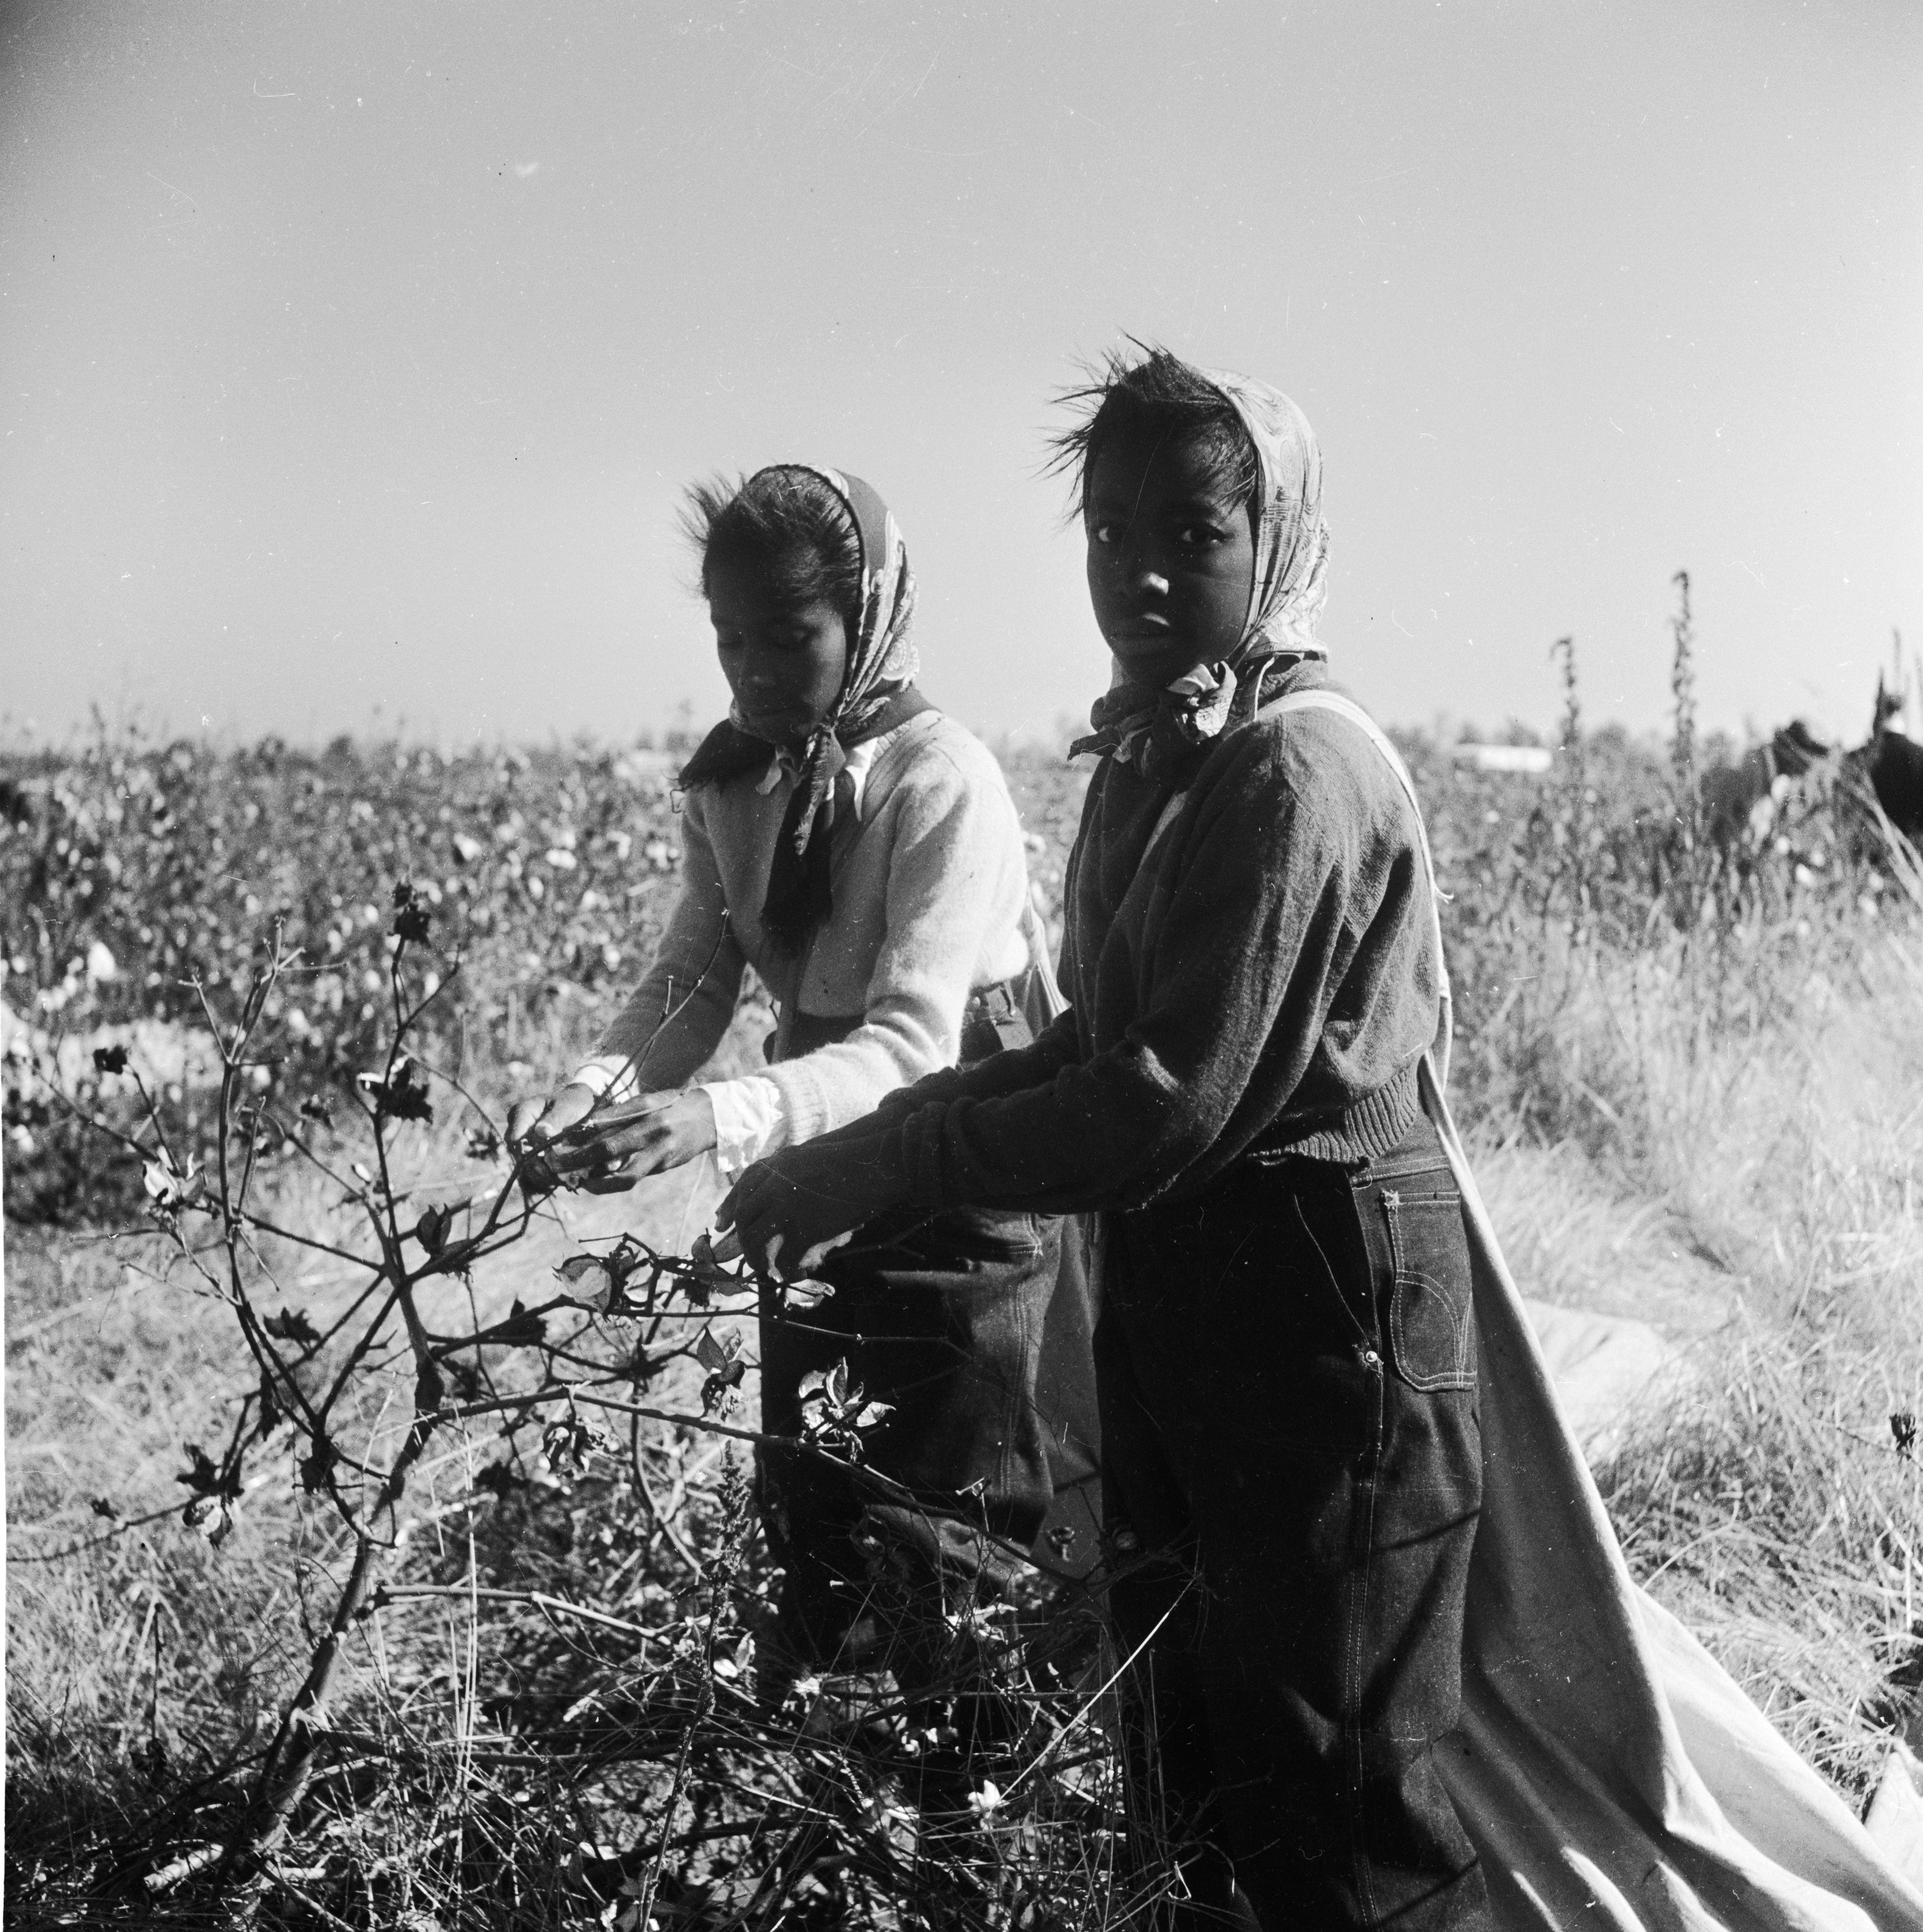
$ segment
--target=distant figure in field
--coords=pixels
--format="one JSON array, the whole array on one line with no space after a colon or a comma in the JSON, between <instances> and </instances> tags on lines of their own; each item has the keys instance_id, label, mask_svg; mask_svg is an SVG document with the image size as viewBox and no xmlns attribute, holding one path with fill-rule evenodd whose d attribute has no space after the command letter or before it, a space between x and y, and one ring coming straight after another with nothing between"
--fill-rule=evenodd
<instances>
[{"instance_id":1,"label":"distant figure in field","mask_svg":"<svg viewBox=\"0 0 1923 1932\"><path fill-rule=\"evenodd\" d=\"M1760 850L1780 829L1784 806L1800 787L1814 794L1812 803L1834 806L1839 817L1838 829L1874 858L1876 838L1865 820L1868 802L1872 798L1897 832L1923 848L1923 747L1896 726L1905 705L1900 691L1892 691L1880 674L1870 735L1863 744L1846 752L1820 739L1801 718L1778 729L1768 743L1753 747L1736 764L1716 766L1702 775L1702 794L1705 836L1712 848L1733 857Z\"/></svg>"},{"instance_id":2,"label":"distant figure in field","mask_svg":"<svg viewBox=\"0 0 1923 1932\"><path fill-rule=\"evenodd\" d=\"M1798 718L1778 729L1767 743L1751 747L1736 764L1714 766L1703 774L1701 784L1705 837L1713 848L1722 851L1760 848L1774 826L1778 807L1789 787L1832 755L1832 748L1817 739L1804 722Z\"/></svg>"},{"instance_id":3,"label":"distant figure in field","mask_svg":"<svg viewBox=\"0 0 1923 1932\"><path fill-rule=\"evenodd\" d=\"M1879 804L1894 829L1923 850L1923 746L1894 724L1906 708L1902 692L1888 689L1880 673L1871 734L1868 743L1850 756L1859 760Z\"/></svg>"}]
</instances>

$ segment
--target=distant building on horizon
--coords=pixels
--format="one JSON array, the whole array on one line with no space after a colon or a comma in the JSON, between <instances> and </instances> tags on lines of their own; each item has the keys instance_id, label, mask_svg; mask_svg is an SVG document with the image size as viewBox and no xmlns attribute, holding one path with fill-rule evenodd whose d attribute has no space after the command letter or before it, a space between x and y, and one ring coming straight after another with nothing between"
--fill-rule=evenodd
<instances>
[{"instance_id":1,"label":"distant building on horizon","mask_svg":"<svg viewBox=\"0 0 1923 1932\"><path fill-rule=\"evenodd\" d=\"M1468 764L1480 772L1540 776L1550 770L1555 754L1550 747L1529 745L1460 743L1452 748L1455 760Z\"/></svg>"}]
</instances>

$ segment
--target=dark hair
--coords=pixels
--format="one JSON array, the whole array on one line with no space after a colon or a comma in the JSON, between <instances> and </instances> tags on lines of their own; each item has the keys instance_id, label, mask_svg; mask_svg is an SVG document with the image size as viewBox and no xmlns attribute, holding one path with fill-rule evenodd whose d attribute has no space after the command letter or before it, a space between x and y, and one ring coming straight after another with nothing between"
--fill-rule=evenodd
<instances>
[{"instance_id":1,"label":"dark hair","mask_svg":"<svg viewBox=\"0 0 1923 1932\"><path fill-rule=\"evenodd\" d=\"M853 518L841 496L820 476L804 468L784 466L768 469L730 484L719 478L690 486L682 520L683 530L699 556L700 590L707 595L716 567L742 564L767 571L779 595L799 605L826 598L842 612L851 639L860 622L862 604L862 560L860 537Z\"/></svg>"},{"instance_id":2,"label":"dark hair","mask_svg":"<svg viewBox=\"0 0 1923 1932\"><path fill-rule=\"evenodd\" d=\"M1198 448L1210 466L1212 481L1231 498L1253 509L1261 489L1261 462L1246 429L1228 398L1195 367L1163 348L1128 339L1138 360L1114 350L1088 370L1089 380L1060 393L1056 400L1082 412L1078 420L1050 439L1050 472L1070 474L1074 481L1071 514L1082 514L1089 476L1101 449L1119 436L1148 434L1162 440L1190 442Z\"/></svg>"}]
</instances>

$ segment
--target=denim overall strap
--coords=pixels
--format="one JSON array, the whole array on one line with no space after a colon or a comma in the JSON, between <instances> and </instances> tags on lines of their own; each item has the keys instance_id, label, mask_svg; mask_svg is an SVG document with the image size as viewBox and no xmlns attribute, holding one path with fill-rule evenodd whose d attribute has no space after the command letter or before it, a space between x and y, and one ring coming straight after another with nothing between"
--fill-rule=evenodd
<instances>
[{"instance_id":1,"label":"denim overall strap","mask_svg":"<svg viewBox=\"0 0 1923 1932\"><path fill-rule=\"evenodd\" d=\"M1440 921L1441 894L1419 799L1405 762L1388 736L1363 708L1342 694L1324 689L1292 692L1262 706L1256 716L1262 719L1313 709L1330 712L1352 723L1370 740L1388 763L1405 794L1414 815L1424 869L1430 884L1432 931L1438 970L1440 1011L1438 1031L1432 1052L1438 1089L1445 1090L1453 1040L1453 1000Z\"/></svg>"}]
</instances>

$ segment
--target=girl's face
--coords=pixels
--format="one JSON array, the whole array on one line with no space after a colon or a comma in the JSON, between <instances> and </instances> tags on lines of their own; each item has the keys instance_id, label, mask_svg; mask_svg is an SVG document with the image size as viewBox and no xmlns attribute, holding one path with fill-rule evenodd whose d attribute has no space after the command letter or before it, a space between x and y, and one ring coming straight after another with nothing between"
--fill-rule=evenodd
<instances>
[{"instance_id":1,"label":"girl's face","mask_svg":"<svg viewBox=\"0 0 1923 1932\"><path fill-rule=\"evenodd\" d=\"M797 604L764 566L720 562L708 569L707 598L722 667L742 718L756 735L776 742L798 743L826 718L842 688L848 668L848 641L845 620L838 607L824 598Z\"/></svg>"},{"instance_id":2,"label":"girl's face","mask_svg":"<svg viewBox=\"0 0 1923 1932\"><path fill-rule=\"evenodd\" d=\"M1198 664L1222 660L1240 644L1246 622L1256 563L1250 509L1216 482L1208 453L1196 439L1166 441L1143 432L1124 432L1101 445L1088 479L1084 505L1088 579L1096 621L1112 652L1132 679L1163 686Z\"/></svg>"}]
</instances>

